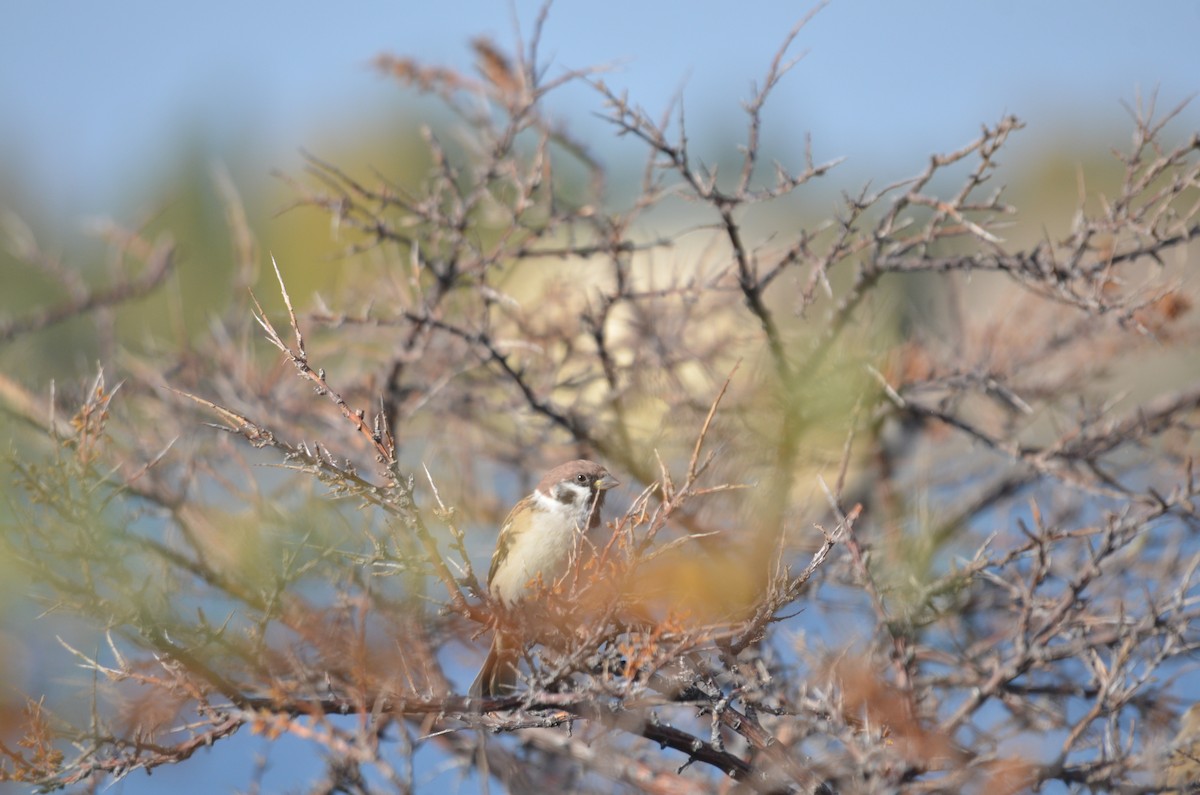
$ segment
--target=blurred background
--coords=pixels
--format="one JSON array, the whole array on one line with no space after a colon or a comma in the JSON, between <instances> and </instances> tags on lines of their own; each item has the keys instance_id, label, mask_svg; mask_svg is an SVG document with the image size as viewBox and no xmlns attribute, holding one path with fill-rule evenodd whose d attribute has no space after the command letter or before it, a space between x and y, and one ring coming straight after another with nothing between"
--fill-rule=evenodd
<instances>
[{"instance_id":1,"label":"blurred background","mask_svg":"<svg viewBox=\"0 0 1200 795\"><path fill-rule=\"evenodd\" d=\"M419 179L426 166L419 130L451 121L437 102L405 89L372 67L372 59L387 53L474 73L473 36L487 36L506 52L527 43L541 6L533 2L390 3L367 0L334 12L327 4L266 2L249 5L222 0L182 7L141 0L102 5L53 1L13 5L0 29L0 219L7 243L0 251L0 312L13 313L48 297L47 285L12 257L13 240L33 240L94 279L106 249L96 238L106 221L172 234L184 260L176 283L181 307L145 306L124 322L124 339L186 333L227 301L230 240L216 175L220 171L241 197L261 248L287 263L299 295L334 286L340 271L327 265L345 243L335 243L326 217L306 211L280 213L297 195L278 175L300 176L303 149L354 174ZM825 217L831 204L812 200L916 174L931 153L951 151L976 137L981 125L1013 113L1029 124L1007 148L1001 166L1019 165L1008 199L1023 202L1026 235L1057 234L1057 218L1041 210L1063 200L1074 203L1084 176L1092 186L1119 173L1110 151L1126 143L1132 127L1126 107L1158 93L1160 112L1187 99L1198 87L1193 38L1200 27L1200 1L1178 0L1137 7L1117 2L926 2L915 4L846 0L824 6L787 53L803 59L775 91L764 115L764 153L794 167L802 162L808 134L816 161L846 158L832 176L808 188L800 217ZM539 56L550 79L571 68L602 67L604 81L658 118L681 95L692 145L710 163L733 163L746 130L739 103L752 93L790 29L815 7L807 3L762 2L750 13L733 3L565 3L547 14ZM621 177L639 178L645 151L612 133L597 94L577 82L551 94L547 106L609 169L614 202L621 202ZM18 340L7 350L5 364L34 382L92 370L97 352L72 340L69 328ZM1176 129L1195 129L1200 110L1186 107Z\"/></svg>"},{"instance_id":2,"label":"blurred background","mask_svg":"<svg viewBox=\"0 0 1200 795\"><path fill-rule=\"evenodd\" d=\"M275 173L298 174L303 149L352 171L374 167L392 175L424 171L418 128L449 122L444 112L371 68L372 58L387 53L472 72L471 38L485 35L509 52L528 38L540 10L537 3L456 2L246 3L216 0L189 6L137 0L105 4L43 0L7 7L0 30L0 211L7 245L27 234L79 270L100 268L104 248L92 238L100 218L170 230L181 245L180 289L198 322L230 280L211 278L214 269L228 269L230 242L216 175L225 174L239 193L262 247L296 270L328 260L337 250L326 217L304 212L279 213L295 194ZM1064 218L1036 218L1037 202L1076 196L1081 175L1101 181L1116 171L1108 152L1125 144L1132 126L1126 107L1157 92L1160 108L1173 107L1200 88L1194 53L1200 1L1175 0L1139 5L1112 0L894 3L881 0L838 0L819 11L788 53L804 57L776 91L765 113L766 152L791 165L800 164L808 134L816 160L848 159L815 193L875 186L921 171L930 153L955 149L976 137L980 126L1014 113L1028 124L1006 152L1024 218L1052 227ZM813 7L805 3L678 3L562 3L547 15L539 53L550 79L568 69L605 66L604 81L656 117L681 95L693 145L715 163L734 158L745 127L738 103L749 96L789 31ZM125 793L224 791L245 781L267 743L241 736L211 757L221 763L137 773L107 791ZM0 348L3 367L32 389L95 370L95 355L66 328ZM597 95L576 84L551 96L548 107L618 176L639 174L643 155L611 135ZM286 738L272 745L261 781L266 792L302 788L308 770L304 744ZM45 296L46 286L0 250L0 316ZM148 304L127 330L146 344L173 322L167 302ZM434 790L475 787L431 760L419 781ZM313 269L292 292L303 296L340 276L336 269ZM1175 124L1178 132L1200 128L1200 106L1192 105Z\"/></svg>"},{"instance_id":3,"label":"blurred background","mask_svg":"<svg viewBox=\"0 0 1200 795\"><path fill-rule=\"evenodd\" d=\"M378 146L377 158L396 145L396 121L417 112L410 98L369 68L370 58L385 51L471 71L470 37L484 34L510 50L518 27L527 38L540 6L532 2L399 3L364 0L335 11L327 4L217 0L186 6L139 0L102 4L49 1L11 5L0 31L0 195L4 205L69 230L85 216L130 211L182 185L198 158L219 156L230 164L239 185L248 189L266 182L269 169L295 167L300 146L328 156ZM1112 0L1043 3L1026 0L901 4L872 0L841 0L823 8L792 49L805 59L780 88L766 121L777 148L797 146L810 131L817 158L847 156L846 176L881 178L918 169L923 154L971 139L980 125L1012 112L1031 124L1024 139L1075 154L1090 146L1106 150L1128 125L1119 101L1158 90L1165 103L1181 102L1198 88L1193 39L1200 28L1200 2L1175 0L1137 6ZM733 110L764 71L788 30L812 7L809 3L758 2L752 14L732 2L650 3L614 0L603 4L564 4L548 14L541 53L552 76L564 69L608 64L607 81L653 113L682 91L696 141L718 147L740 131L741 119ZM595 97L579 90L556 96L554 108L603 155L606 143Z\"/></svg>"}]
</instances>

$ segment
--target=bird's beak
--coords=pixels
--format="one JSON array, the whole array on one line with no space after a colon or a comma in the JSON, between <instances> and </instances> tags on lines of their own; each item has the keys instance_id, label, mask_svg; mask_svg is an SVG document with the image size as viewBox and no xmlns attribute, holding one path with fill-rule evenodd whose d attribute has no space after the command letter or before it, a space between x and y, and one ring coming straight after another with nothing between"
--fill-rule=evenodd
<instances>
[{"instance_id":1,"label":"bird's beak","mask_svg":"<svg viewBox=\"0 0 1200 795\"><path fill-rule=\"evenodd\" d=\"M597 490L604 491L608 490L620 485L620 482L610 474L606 473L605 475L596 481L594 485Z\"/></svg>"}]
</instances>

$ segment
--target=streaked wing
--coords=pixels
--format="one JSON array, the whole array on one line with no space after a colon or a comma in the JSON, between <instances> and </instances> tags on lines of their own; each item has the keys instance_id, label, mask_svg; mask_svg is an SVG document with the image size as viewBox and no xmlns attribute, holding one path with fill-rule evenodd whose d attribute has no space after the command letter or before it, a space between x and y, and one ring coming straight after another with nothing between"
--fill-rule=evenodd
<instances>
[{"instance_id":1,"label":"streaked wing","mask_svg":"<svg viewBox=\"0 0 1200 795\"><path fill-rule=\"evenodd\" d=\"M516 504L503 522L498 538L496 547L491 560L487 581L489 588L500 565L506 558L520 531L514 532L513 526L519 514L526 514L532 505L532 498L528 495Z\"/></svg>"}]
</instances>

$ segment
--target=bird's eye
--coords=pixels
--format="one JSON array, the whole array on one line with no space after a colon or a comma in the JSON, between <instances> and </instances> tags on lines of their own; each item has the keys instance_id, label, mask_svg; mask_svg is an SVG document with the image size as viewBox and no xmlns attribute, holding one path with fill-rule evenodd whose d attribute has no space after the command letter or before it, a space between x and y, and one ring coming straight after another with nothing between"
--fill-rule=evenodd
<instances>
[{"instance_id":1,"label":"bird's eye","mask_svg":"<svg viewBox=\"0 0 1200 795\"><path fill-rule=\"evenodd\" d=\"M581 473L576 475L576 481L581 484L587 483L587 476Z\"/></svg>"}]
</instances>

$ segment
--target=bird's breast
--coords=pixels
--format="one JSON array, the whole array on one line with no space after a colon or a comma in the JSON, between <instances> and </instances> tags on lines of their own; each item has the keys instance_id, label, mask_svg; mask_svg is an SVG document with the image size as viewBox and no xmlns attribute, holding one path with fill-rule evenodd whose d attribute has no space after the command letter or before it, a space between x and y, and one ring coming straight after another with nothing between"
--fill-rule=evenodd
<instances>
[{"instance_id":1,"label":"bird's breast","mask_svg":"<svg viewBox=\"0 0 1200 795\"><path fill-rule=\"evenodd\" d=\"M567 572L576 553L582 535L573 521L564 521L565 517L554 514L536 515L529 529L514 540L503 562L497 569L490 584L490 591L494 597L511 606L522 599L532 588L540 575L543 584L548 588Z\"/></svg>"}]
</instances>

